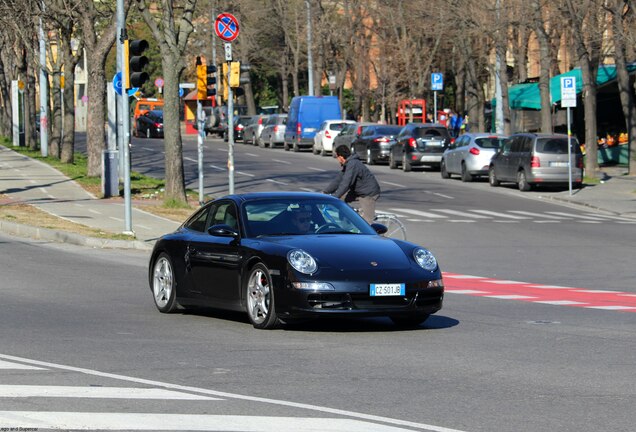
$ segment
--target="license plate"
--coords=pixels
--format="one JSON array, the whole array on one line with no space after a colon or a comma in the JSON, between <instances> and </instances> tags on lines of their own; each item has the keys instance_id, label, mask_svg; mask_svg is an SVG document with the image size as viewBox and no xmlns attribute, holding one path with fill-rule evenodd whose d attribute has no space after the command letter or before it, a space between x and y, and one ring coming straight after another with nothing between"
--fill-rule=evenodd
<instances>
[{"instance_id":1,"label":"license plate","mask_svg":"<svg viewBox=\"0 0 636 432\"><path fill-rule=\"evenodd\" d=\"M314 128L304 128L304 132L309 133L314 132L317 130Z\"/></svg>"},{"instance_id":2,"label":"license plate","mask_svg":"<svg viewBox=\"0 0 636 432\"><path fill-rule=\"evenodd\" d=\"M370 296L405 296L405 284L370 284Z\"/></svg>"},{"instance_id":3,"label":"license plate","mask_svg":"<svg viewBox=\"0 0 636 432\"><path fill-rule=\"evenodd\" d=\"M554 167L566 167L568 166L568 162L560 162L552 161L554 162L549 162L549 166Z\"/></svg>"}]
</instances>

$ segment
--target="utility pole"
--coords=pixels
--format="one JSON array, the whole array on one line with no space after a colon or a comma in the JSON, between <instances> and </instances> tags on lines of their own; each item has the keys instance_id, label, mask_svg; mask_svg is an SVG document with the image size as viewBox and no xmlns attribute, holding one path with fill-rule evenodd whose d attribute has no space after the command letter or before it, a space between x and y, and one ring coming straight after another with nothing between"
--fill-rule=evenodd
<instances>
[{"instance_id":1,"label":"utility pole","mask_svg":"<svg viewBox=\"0 0 636 432\"><path fill-rule=\"evenodd\" d=\"M495 123L496 133L500 134L504 133L503 97L503 91L501 83L502 61L500 54L500 30L497 28L496 35L497 40L496 43L496 54L495 77L495 96L496 100ZM496 0L496 22L498 26L500 22L500 0Z\"/></svg>"},{"instance_id":2,"label":"utility pole","mask_svg":"<svg viewBox=\"0 0 636 432\"><path fill-rule=\"evenodd\" d=\"M307 12L307 40L308 62L308 96L314 96L313 73L312 45L312 38L311 15L311 9L310 0L306 0Z\"/></svg>"},{"instance_id":3,"label":"utility pole","mask_svg":"<svg viewBox=\"0 0 636 432\"><path fill-rule=\"evenodd\" d=\"M129 235L134 235L132 228L132 215L131 196L130 173L130 158L129 147L130 135L129 137L130 127L129 103L126 85L122 85L122 93L120 97L122 124L122 135L118 137L119 151L123 152L123 168L125 215L125 228L123 233ZM117 0L117 34L119 35L117 45L118 68L121 73L123 82L126 82L126 77L128 70L126 63L127 59L124 51L127 35L125 25L124 0Z\"/></svg>"},{"instance_id":4,"label":"utility pole","mask_svg":"<svg viewBox=\"0 0 636 432\"><path fill-rule=\"evenodd\" d=\"M44 158L48 156L48 75L46 69L46 40L43 28L42 18L40 15L39 22L39 51L40 71L39 76L40 98L40 140L41 154ZM44 0L42 0L42 12L44 12L45 8Z\"/></svg>"}]
</instances>

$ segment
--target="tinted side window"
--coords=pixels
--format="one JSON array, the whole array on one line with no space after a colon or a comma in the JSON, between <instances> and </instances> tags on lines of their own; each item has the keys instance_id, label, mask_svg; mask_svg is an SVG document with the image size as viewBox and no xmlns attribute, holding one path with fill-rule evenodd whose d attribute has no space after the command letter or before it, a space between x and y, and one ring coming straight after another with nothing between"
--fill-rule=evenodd
<instances>
[{"instance_id":1,"label":"tinted side window","mask_svg":"<svg viewBox=\"0 0 636 432\"><path fill-rule=\"evenodd\" d=\"M200 232L205 232L206 222L209 212L210 208L209 206L202 209L194 215L186 222L185 226L189 229Z\"/></svg>"},{"instance_id":2,"label":"tinted side window","mask_svg":"<svg viewBox=\"0 0 636 432\"><path fill-rule=\"evenodd\" d=\"M510 138L505 141L501 149L501 152L506 155L510 153L514 142L515 140L515 138Z\"/></svg>"},{"instance_id":3,"label":"tinted side window","mask_svg":"<svg viewBox=\"0 0 636 432\"><path fill-rule=\"evenodd\" d=\"M523 143L523 137L514 137L513 139L512 137L512 142L510 147L510 151L513 152L517 152L521 151L522 141Z\"/></svg>"},{"instance_id":4,"label":"tinted side window","mask_svg":"<svg viewBox=\"0 0 636 432\"><path fill-rule=\"evenodd\" d=\"M501 138L491 137L485 137L483 138L479 138L475 140L475 142L479 147L484 148L496 149L500 147L500 146L504 141L505 140Z\"/></svg>"},{"instance_id":5,"label":"tinted side window","mask_svg":"<svg viewBox=\"0 0 636 432\"><path fill-rule=\"evenodd\" d=\"M234 204L231 202L224 202L219 204L214 213L214 216L211 218L209 226L224 224L236 229L238 228L237 213Z\"/></svg>"},{"instance_id":6,"label":"tinted side window","mask_svg":"<svg viewBox=\"0 0 636 432\"><path fill-rule=\"evenodd\" d=\"M527 152L532 152L533 140L532 138L524 138L522 142L521 151L524 152L529 153Z\"/></svg>"}]
</instances>

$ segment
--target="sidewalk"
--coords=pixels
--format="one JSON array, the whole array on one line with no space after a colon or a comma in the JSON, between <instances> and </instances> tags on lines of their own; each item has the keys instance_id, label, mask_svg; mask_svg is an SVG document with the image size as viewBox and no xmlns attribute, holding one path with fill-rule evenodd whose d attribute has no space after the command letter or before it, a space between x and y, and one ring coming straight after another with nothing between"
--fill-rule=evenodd
<instances>
[{"instance_id":1,"label":"sidewalk","mask_svg":"<svg viewBox=\"0 0 636 432\"><path fill-rule=\"evenodd\" d=\"M0 145L0 193L7 195L13 202L32 205L48 213L80 224L115 234L125 231L125 205L121 199L99 199L86 191L74 181L57 170L42 162L26 157ZM52 232L39 228L20 226L12 223L0 221L0 231L8 232L57 241L63 241L97 247L113 247L149 250L157 239L162 235L174 231L180 224L135 208L133 204L131 221L136 240L120 240L92 239L66 233Z\"/></svg>"},{"instance_id":2,"label":"sidewalk","mask_svg":"<svg viewBox=\"0 0 636 432\"><path fill-rule=\"evenodd\" d=\"M600 184L586 186L581 189L573 189L571 197L568 190L552 195L550 199L567 203L585 206L598 210L606 211L618 216L636 218L636 177L632 176L626 176L627 168L623 167L601 167L600 170L603 176Z\"/></svg>"},{"instance_id":3,"label":"sidewalk","mask_svg":"<svg viewBox=\"0 0 636 432\"><path fill-rule=\"evenodd\" d=\"M113 233L122 233L125 228L124 203L119 199L98 199L87 192L75 182L47 164L24 156L0 145L0 193L8 195L12 202L30 204L51 214L94 228ZM31 237L95 247L131 248L145 250L150 250L158 237L177 229L179 223L136 209L133 202L132 211L132 226L137 240L109 240L89 238L75 234L50 230L0 221L0 232L23 235ZM636 218L636 177L625 176L626 168L610 167L601 170L604 174L603 183L574 190L571 197L568 190L549 195L539 195L543 198L587 207L608 212L618 216Z\"/></svg>"}]
</instances>

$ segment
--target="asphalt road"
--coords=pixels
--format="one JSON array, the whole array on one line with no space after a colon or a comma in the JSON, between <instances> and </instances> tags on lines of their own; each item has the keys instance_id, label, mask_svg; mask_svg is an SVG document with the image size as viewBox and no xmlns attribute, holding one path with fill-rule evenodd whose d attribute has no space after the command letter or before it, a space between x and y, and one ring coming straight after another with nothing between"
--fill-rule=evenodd
<instances>
[{"instance_id":1,"label":"asphalt road","mask_svg":"<svg viewBox=\"0 0 636 432\"><path fill-rule=\"evenodd\" d=\"M41 432L49 422L66 422L70 431L79 424L103 430L120 420L120 430L134 430L144 424L169 430L358 431L391 430L551 432L556 431L631 431L636 423L634 366L636 362L635 313L575 308L448 294L443 309L418 330L398 331L388 319L332 320L272 331L255 331L244 316L205 310L168 316L156 312L146 280L146 255L140 252L93 250L0 236L2 279L0 283L0 427L38 427ZM26 422L39 415L37 423Z\"/></svg>"},{"instance_id":2,"label":"asphalt road","mask_svg":"<svg viewBox=\"0 0 636 432\"><path fill-rule=\"evenodd\" d=\"M433 249L445 271L511 280L597 289L636 291L636 274L633 270L633 246L636 239L636 224L595 213L588 209L568 207L546 199L558 190L544 190L522 193L512 186L491 188L485 180L463 184L459 179L443 180L437 171L422 169L409 173L391 169L385 164L370 167L380 182L383 191L377 209L395 212L406 225L409 239ZM309 152L286 152L279 148L271 149L238 143L234 147L236 192L280 190L302 190L321 191L340 167L333 158L316 156ZM208 136L204 144L204 192L212 196L222 196L228 192L227 154L228 144ZM147 175L163 178L164 172L163 140L136 138L133 142L133 169ZM187 187L198 191L197 145L195 137L185 136L183 153Z\"/></svg>"}]
</instances>

